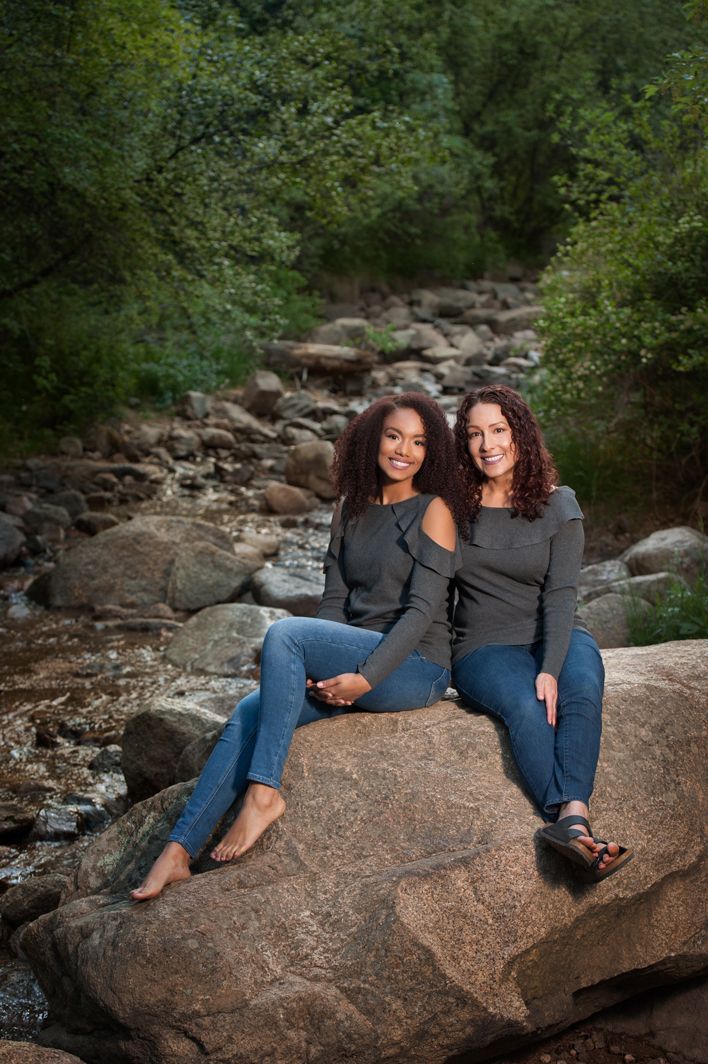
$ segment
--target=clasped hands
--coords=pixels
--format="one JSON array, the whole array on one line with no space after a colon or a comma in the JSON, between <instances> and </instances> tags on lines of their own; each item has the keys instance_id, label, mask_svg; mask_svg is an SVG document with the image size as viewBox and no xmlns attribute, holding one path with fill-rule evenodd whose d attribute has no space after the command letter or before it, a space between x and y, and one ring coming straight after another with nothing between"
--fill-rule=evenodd
<instances>
[{"instance_id":1,"label":"clasped hands","mask_svg":"<svg viewBox=\"0 0 708 1064\"><path fill-rule=\"evenodd\" d=\"M344 673L324 680L314 681L308 678L306 682L307 690L311 695L329 706L335 707L352 705L359 698L372 689L367 680L360 673Z\"/></svg>"}]
</instances>

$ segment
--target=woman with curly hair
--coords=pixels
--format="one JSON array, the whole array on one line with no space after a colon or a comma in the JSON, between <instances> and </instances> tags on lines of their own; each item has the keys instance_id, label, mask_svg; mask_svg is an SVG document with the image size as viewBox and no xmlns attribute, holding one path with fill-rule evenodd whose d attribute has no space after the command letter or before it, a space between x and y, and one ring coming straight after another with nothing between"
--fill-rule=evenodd
<instances>
[{"instance_id":1,"label":"woman with curly hair","mask_svg":"<svg viewBox=\"0 0 708 1064\"><path fill-rule=\"evenodd\" d=\"M458 601L454 617L453 683L467 705L501 719L507 727L518 768L537 806L550 822L538 831L541 838L573 862L585 879L601 880L617 871L632 858L630 850L594 837L589 822L589 804L599 752L604 671L596 641L575 621L575 604L584 543L581 512L571 488L556 486L557 473L533 413L518 393L505 386L484 386L465 396L457 414L455 437L467 500L469 531L463 541L463 564L457 575Z\"/></svg>"},{"instance_id":2,"label":"woman with curly hair","mask_svg":"<svg viewBox=\"0 0 708 1064\"><path fill-rule=\"evenodd\" d=\"M444 694L450 679L450 582L460 558L453 513L460 508L453 437L441 407L421 394L409 393L380 399L352 421L336 444L333 471L338 501L325 562L325 590L315 618L293 617L274 623L267 632L261 656L261 687L241 701L226 725L167 844L140 888L130 893L137 902L157 896L168 883L190 877L189 864L205 844L217 822L242 793L245 797L233 824L211 854L217 862L243 855L285 810L279 784L295 727L356 709L375 712L412 709L432 704Z\"/></svg>"}]
</instances>

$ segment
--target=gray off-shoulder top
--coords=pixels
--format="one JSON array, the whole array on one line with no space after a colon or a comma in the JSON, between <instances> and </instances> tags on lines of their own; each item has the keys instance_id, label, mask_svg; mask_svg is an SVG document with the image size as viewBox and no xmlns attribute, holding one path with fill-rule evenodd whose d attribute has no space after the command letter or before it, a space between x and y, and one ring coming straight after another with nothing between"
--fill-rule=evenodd
<instances>
[{"instance_id":1,"label":"gray off-shoulder top","mask_svg":"<svg viewBox=\"0 0 708 1064\"><path fill-rule=\"evenodd\" d=\"M575 615L578 582L584 545L583 515L571 488L558 486L551 495L541 517L531 522L508 508L482 508L463 545L463 564L456 576L458 598L454 620L453 662L485 644L526 645L543 641L542 671L558 677L567 653L572 627L579 627Z\"/></svg>"},{"instance_id":2,"label":"gray off-shoulder top","mask_svg":"<svg viewBox=\"0 0 708 1064\"><path fill-rule=\"evenodd\" d=\"M373 687L389 674L414 650L442 668L451 668L451 580L461 560L460 548L450 552L438 544L421 529L423 518L434 495L420 494L400 503L384 505L370 504L361 516L351 520L347 518L346 501L334 523L325 562L325 589L316 617L384 633L386 637L372 653L358 665L358 670Z\"/></svg>"}]
</instances>

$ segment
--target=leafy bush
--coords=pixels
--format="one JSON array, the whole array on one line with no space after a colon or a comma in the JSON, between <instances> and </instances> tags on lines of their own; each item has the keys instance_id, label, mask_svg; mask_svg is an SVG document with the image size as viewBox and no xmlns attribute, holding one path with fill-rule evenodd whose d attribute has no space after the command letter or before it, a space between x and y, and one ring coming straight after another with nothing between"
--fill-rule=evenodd
<instances>
[{"instance_id":1,"label":"leafy bush","mask_svg":"<svg viewBox=\"0 0 708 1064\"><path fill-rule=\"evenodd\" d=\"M564 437L582 443L575 451L588 457L594 453L594 495L640 495L656 504L667 499L685 503L699 496L708 440L708 160L705 151L708 109L690 104L708 95L708 55L695 55L692 79L686 79L687 53L674 58L674 66L660 85L653 86L648 100L631 108L632 121L621 120L616 114L594 122L581 151L577 184L569 186L578 220L543 278L545 311L540 325L545 337L544 375L534 397L552 445ZM671 113L665 118L656 112L656 87L671 99Z\"/></svg>"},{"instance_id":2,"label":"leafy bush","mask_svg":"<svg viewBox=\"0 0 708 1064\"><path fill-rule=\"evenodd\" d=\"M631 645L640 646L675 640L708 638L708 581L704 572L690 588L678 580L663 593L649 611L629 609L628 618Z\"/></svg>"}]
</instances>

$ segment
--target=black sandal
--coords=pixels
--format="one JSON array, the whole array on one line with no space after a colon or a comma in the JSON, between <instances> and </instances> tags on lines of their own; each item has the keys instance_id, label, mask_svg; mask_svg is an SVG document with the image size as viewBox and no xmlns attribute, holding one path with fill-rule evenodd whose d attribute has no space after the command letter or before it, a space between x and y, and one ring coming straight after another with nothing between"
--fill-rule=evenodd
<instances>
[{"instance_id":1,"label":"black sandal","mask_svg":"<svg viewBox=\"0 0 708 1064\"><path fill-rule=\"evenodd\" d=\"M547 824L537 830L536 835L576 865L578 872L583 879L592 882L601 881L625 866L634 857L632 849L619 846L619 853L612 859L612 863L604 871L599 868L600 863L609 850L608 841L593 836L589 823L583 816L571 814L552 824ZM582 836L590 837L603 848L593 858L587 846L575 840Z\"/></svg>"}]
</instances>

